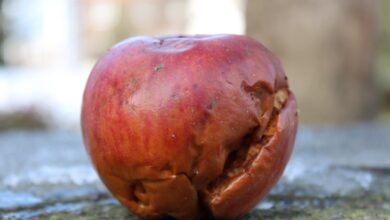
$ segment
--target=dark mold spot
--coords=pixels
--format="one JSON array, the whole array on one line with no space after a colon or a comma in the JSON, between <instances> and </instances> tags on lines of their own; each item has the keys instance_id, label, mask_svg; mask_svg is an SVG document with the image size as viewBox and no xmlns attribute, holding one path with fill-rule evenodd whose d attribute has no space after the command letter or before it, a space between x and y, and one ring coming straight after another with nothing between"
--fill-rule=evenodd
<instances>
[{"instance_id":1,"label":"dark mold spot","mask_svg":"<svg viewBox=\"0 0 390 220\"><path fill-rule=\"evenodd\" d=\"M160 45L162 45L163 44L165 40L164 39L160 39L159 44Z\"/></svg>"},{"instance_id":2,"label":"dark mold spot","mask_svg":"<svg viewBox=\"0 0 390 220\"><path fill-rule=\"evenodd\" d=\"M164 64L161 63L159 64L154 67L154 71L157 72L161 71L164 67Z\"/></svg>"},{"instance_id":3,"label":"dark mold spot","mask_svg":"<svg viewBox=\"0 0 390 220\"><path fill-rule=\"evenodd\" d=\"M207 109L210 110L214 109L218 102L218 100L219 99L215 98L207 105Z\"/></svg>"}]
</instances>

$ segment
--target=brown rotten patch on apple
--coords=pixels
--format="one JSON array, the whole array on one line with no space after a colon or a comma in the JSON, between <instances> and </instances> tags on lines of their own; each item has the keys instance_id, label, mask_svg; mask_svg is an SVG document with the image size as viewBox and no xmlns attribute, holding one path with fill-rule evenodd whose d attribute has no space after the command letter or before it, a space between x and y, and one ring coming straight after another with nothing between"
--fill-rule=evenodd
<instances>
[{"instance_id":1,"label":"brown rotten patch on apple","mask_svg":"<svg viewBox=\"0 0 390 220\"><path fill-rule=\"evenodd\" d=\"M287 144L282 141L290 142L294 140L290 137L285 140L280 140L282 133L293 132L294 128L284 120L294 120L295 104L288 89L284 88L272 93L259 86L250 87L244 83L242 88L259 111L258 125L249 129L243 137L226 144L224 153L214 156L222 158L215 167L222 167L217 176L204 180L206 184L196 183L198 179L209 175L199 172L199 165L202 158L201 145L192 143L193 146L197 145L196 151L191 173L176 173L168 166L152 172L146 171L151 178L141 179L128 181L119 175L115 177L124 181L128 188L128 193L119 196L119 200L140 215L146 218L157 218L163 216L169 216L181 219L195 219L203 216L213 216L217 218L233 218L244 214L258 202L258 197L263 197L271 188L275 179L279 178L282 171L281 167L285 165L290 149L278 149L277 144ZM206 107L206 111L211 111L217 104L214 98ZM207 119L201 123L208 124ZM261 193L253 197L259 190ZM286 150L281 156L281 150ZM275 155L281 158L276 159Z\"/></svg>"},{"instance_id":2,"label":"brown rotten patch on apple","mask_svg":"<svg viewBox=\"0 0 390 220\"><path fill-rule=\"evenodd\" d=\"M150 38L137 38L128 40L115 47L97 63L91 75L84 95L82 115L83 138L88 152L99 175L107 187L120 202L136 214L144 218L174 217L180 219L196 219L207 217L222 219L236 218L243 215L256 205L270 190L280 177L291 154L297 127L296 103L294 96L288 88L287 81L280 65L268 50L256 42L245 37L232 35L211 36Z\"/></svg>"},{"instance_id":3,"label":"brown rotten patch on apple","mask_svg":"<svg viewBox=\"0 0 390 220\"><path fill-rule=\"evenodd\" d=\"M229 151L228 156L224 164L222 174L212 181L203 192L205 203L214 216L222 218L233 218L245 214L242 210L247 210L254 206L258 201L259 197L263 197L271 189L272 183L278 179L282 171L278 166L282 166L288 156L283 154L290 154L289 149L282 149L287 151L283 152L281 157L277 159L274 156L281 153L277 145L279 141L281 131L286 132L286 125L283 121L288 113L289 120L295 120L289 111L296 107L289 98L289 93L288 89L281 89L272 94L259 90L249 92L255 103L262 113L259 121L259 125L252 129L241 139L239 144ZM254 196L250 194L260 192L256 199L247 199ZM232 215L227 214L229 211L236 214ZM290 133L295 128L288 128Z\"/></svg>"},{"instance_id":4,"label":"brown rotten patch on apple","mask_svg":"<svg viewBox=\"0 0 390 220\"><path fill-rule=\"evenodd\" d=\"M284 89L278 91L274 96L269 99L273 104L273 108L269 116L265 118L264 125L260 125L249 131L249 133L244 136L238 145L231 149L225 162L222 174L210 183L205 190L211 200L215 197L220 197L224 190L231 184L234 179L243 174L248 170L256 156L259 154L263 147L263 146L267 144L275 132L276 126L276 116L282 108L287 100L288 96L288 92ZM262 95L262 99L260 99L256 94L254 100L256 104L262 102L258 101L267 99Z\"/></svg>"}]
</instances>

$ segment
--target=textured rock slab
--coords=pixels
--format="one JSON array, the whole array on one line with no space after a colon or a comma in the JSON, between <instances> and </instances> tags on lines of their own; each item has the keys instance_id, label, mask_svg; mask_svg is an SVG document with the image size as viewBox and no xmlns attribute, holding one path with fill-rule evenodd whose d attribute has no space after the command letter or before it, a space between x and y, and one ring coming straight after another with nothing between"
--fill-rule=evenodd
<instances>
[{"instance_id":1,"label":"textured rock slab","mask_svg":"<svg viewBox=\"0 0 390 220\"><path fill-rule=\"evenodd\" d=\"M358 124L346 127L304 127L300 129L292 159L281 180L268 197L259 204L256 209L242 219L340 219L344 218L359 219L385 219L390 217L390 161L388 157L390 153L390 126L377 124ZM89 162L79 133L57 132L16 132L0 133L0 219L26 219L35 218L68 219L138 219L121 206L111 197L99 180Z\"/></svg>"}]
</instances>

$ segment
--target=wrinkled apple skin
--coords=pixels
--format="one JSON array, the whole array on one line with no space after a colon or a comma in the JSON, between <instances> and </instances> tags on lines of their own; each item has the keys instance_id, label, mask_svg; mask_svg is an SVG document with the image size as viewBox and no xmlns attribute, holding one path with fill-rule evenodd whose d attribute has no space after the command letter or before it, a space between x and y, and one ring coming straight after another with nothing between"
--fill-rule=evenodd
<instances>
[{"instance_id":1,"label":"wrinkled apple skin","mask_svg":"<svg viewBox=\"0 0 390 220\"><path fill-rule=\"evenodd\" d=\"M84 92L81 121L84 142L89 155L97 172L108 189L121 203L133 212L143 218L157 218L169 216L180 219L196 219L207 216L219 219L229 219L241 216L255 206L271 189L279 179L291 155L297 128L297 108L295 98L289 89L283 69L275 57L261 44L247 37L235 35L222 35L202 36L140 37L130 38L114 46L98 61L91 73Z\"/></svg>"}]
</instances>

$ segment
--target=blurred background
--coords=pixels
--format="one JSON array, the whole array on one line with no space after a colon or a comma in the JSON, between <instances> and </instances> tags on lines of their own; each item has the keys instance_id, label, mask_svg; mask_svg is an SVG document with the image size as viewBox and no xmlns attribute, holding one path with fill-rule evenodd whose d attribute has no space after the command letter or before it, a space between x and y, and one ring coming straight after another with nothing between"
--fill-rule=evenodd
<instances>
[{"instance_id":1,"label":"blurred background","mask_svg":"<svg viewBox=\"0 0 390 220\"><path fill-rule=\"evenodd\" d=\"M99 180L85 152L81 137L79 120L83 91L88 76L96 60L114 44L128 37L139 35L208 34L224 33L245 34L261 42L279 58L288 76L290 84L298 99L300 125L293 154L285 173L271 193L245 219L291 219L295 216L301 219L388 219L390 214L390 106L390 1L384 0L159 0L0 0L0 219L114 219L136 219L113 199Z\"/></svg>"},{"instance_id":2,"label":"blurred background","mask_svg":"<svg viewBox=\"0 0 390 220\"><path fill-rule=\"evenodd\" d=\"M135 35L198 34L227 33L246 34L260 41L275 53L284 66L292 88L298 97L301 122L309 124L335 124L374 120L389 123L390 95L390 2L377 0L357 0L351 1L327 0L298 0L294 1L278 0L158 0L0 0L0 130L24 128L45 129L59 128L78 130L81 99L85 83L92 66L101 55L116 42Z\"/></svg>"}]
</instances>

